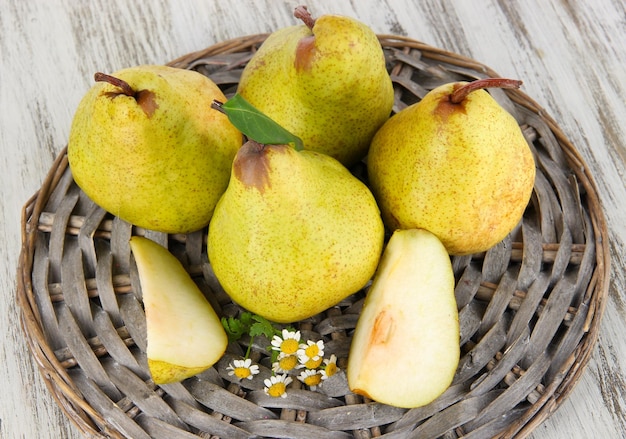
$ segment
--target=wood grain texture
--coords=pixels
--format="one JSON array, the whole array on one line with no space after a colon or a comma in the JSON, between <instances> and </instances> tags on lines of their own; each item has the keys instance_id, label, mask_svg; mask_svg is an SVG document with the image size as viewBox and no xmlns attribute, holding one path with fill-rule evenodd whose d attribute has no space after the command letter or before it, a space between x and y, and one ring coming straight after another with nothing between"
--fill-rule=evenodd
<instances>
[{"instance_id":1,"label":"wood grain texture","mask_svg":"<svg viewBox=\"0 0 626 439\"><path fill-rule=\"evenodd\" d=\"M42 0L0 0L0 188L2 260L0 267L0 333L4 334L0 352L2 371L0 385L0 439L27 438L75 439L80 437L46 389L22 335L15 300L17 260L20 248L20 209L38 188L54 159L66 142L73 113L96 71L110 72L130 65L165 62L225 39L274 30L295 23L291 13L299 1L230 0L154 0L149 2ZM426 0L353 0L349 1L311 0L306 2L316 16L330 11L356 17L370 25L378 33L401 34L478 60L504 76L524 79L523 90L551 115L583 156L596 181L608 222L613 260L612 281L601 332L595 352L580 382L559 409L530 436L535 439L626 438L626 217L623 204L626 200L626 13L622 0L534 0L511 2L506 0L454 1Z\"/></svg>"}]
</instances>

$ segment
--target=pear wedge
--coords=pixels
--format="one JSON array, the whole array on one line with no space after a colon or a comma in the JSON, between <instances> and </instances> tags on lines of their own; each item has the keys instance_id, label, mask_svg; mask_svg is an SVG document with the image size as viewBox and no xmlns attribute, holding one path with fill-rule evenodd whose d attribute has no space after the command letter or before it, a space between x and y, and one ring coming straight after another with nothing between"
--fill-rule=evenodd
<instances>
[{"instance_id":1,"label":"pear wedge","mask_svg":"<svg viewBox=\"0 0 626 439\"><path fill-rule=\"evenodd\" d=\"M350 350L347 371L348 384L353 392L364 395L381 403L404 408L420 407L433 401L450 386L459 363L460 353L460 338L458 314L454 290L455 282L449 255L444 246L434 234L422 229L407 229L394 232L383 254L379 267L367 296L355 330Z\"/></svg>"},{"instance_id":2,"label":"pear wedge","mask_svg":"<svg viewBox=\"0 0 626 439\"><path fill-rule=\"evenodd\" d=\"M144 237L133 236L130 241L130 246L136 262L142 291L147 327L147 355L149 369L155 384L163 384L181 381L212 367L221 357L226 349L228 341L226 333L216 312L177 258L162 246Z\"/></svg>"}]
</instances>

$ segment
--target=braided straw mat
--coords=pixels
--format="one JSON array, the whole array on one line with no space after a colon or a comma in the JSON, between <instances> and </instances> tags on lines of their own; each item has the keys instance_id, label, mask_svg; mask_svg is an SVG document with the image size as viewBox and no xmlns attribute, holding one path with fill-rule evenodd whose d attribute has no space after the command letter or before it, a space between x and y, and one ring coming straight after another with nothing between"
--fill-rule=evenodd
<instances>
[{"instance_id":1,"label":"braided straw mat","mask_svg":"<svg viewBox=\"0 0 626 439\"><path fill-rule=\"evenodd\" d=\"M318 391L290 387L287 398L272 398L263 392L263 379L234 381L225 370L231 360L245 353L247 340L229 347L227 354L213 368L184 382L158 386L150 379L145 356L145 317L138 292L139 285L128 242L132 234L144 235L162 244L178 256L221 315L235 315L238 309L223 292L213 275L206 254L206 229L186 235L166 235L136 228L95 206L74 183L63 150L40 189L25 205L22 212L23 242L18 275L18 296L24 333L50 392L76 427L89 438L218 438L233 439L253 437L292 438L498 438L525 437L558 407L580 378L596 341L607 294L610 271L607 231L594 182L578 152L544 111L521 91L490 90L495 98L515 116L534 152L538 168L533 196L520 225L502 242L485 253L453 258L461 332L461 360L452 386L429 406L409 410L383 405L350 393L344 371L352 335L364 295L362 290L322 314L296 324L305 339L325 340L325 353L337 355L340 372L326 380ZM394 84L396 113L442 83L499 75L480 63L403 37L380 35ZM224 42L173 61L170 65L196 70L212 78L229 97L234 93L242 68L268 35L254 35ZM251 357L268 373L268 340L255 337ZM363 165L353 171L363 173Z\"/></svg>"}]
</instances>

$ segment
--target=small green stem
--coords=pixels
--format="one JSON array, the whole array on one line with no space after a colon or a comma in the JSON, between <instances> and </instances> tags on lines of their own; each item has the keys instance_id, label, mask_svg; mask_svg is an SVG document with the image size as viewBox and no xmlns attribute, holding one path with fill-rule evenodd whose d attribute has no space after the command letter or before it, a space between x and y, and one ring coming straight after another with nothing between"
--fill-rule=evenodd
<instances>
[{"instance_id":1,"label":"small green stem","mask_svg":"<svg viewBox=\"0 0 626 439\"><path fill-rule=\"evenodd\" d=\"M254 336L252 336L251 335L250 340L247 350L246 349L245 359L248 359L251 351L252 343L253 345Z\"/></svg>"}]
</instances>

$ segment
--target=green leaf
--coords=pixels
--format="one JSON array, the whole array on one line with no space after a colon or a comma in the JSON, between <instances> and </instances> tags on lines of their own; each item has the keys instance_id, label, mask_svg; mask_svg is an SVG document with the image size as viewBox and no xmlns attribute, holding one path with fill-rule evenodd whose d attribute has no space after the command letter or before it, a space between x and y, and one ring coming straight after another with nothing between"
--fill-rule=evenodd
<instances>
[{"instance_id":1,"label":"green leaf","mask_svg":"<svg viewBox=\"0 0 626 439\"><path fill-rule=\"evenodd\" d=\"M245 331L248 332L251 325L252 325L253 321L253 315L251 312L245 311L243 312L242 312L239 318L241 324L245 327Z\"/></svg>"},{"instance_id":2,"label":"green leaf","mask_svg":"<svg viewBox=\"0 0 626 439\"><path fill-rule=\"evenodd\" d=\"M260 316L244 310L238 317L222 317L221 322L227 333L229 341L234 342L239 340L243 336L247 334L252 338L259 335L263 335L270 339L276 334L280 334L280 330L276 328L272 322Z\"/></svg>"},{"instance_id":3,"label":"green leaf","mask_svg":"<svg viewBox=\"0 0 626 439\"><path fill-rule=\"evenodd\" d=\"M263 335L270 339L277 333L277 330L272 323L268 320L255 314L252 318L256 321L251 325L249 334L252 336Z\"/></svg>"},{"instance_id":4,"label":"green leaf","mask_svg":"<svg viewBox=\"0 0 626 439\"><path fill-rule=\"evenodd\" d=\"M242 335L248 332L248 328L238 319L233 317L222 317L221 320L223 326L227 334L229 341L236 341L241 338Z\"/></svg>"},{"instance_id":5,"label":"green leaf","mask_svg":"<svg viewBox=\"0 0 626 439\"><path fill-rule=\"evenodd\" d=\"M303 143L301 139L290 132L266 115L257 109L239 94L235 94L231 99L224 103L215 100L212 107L226 114L232 124L250 139L263 144L290 144L297 150L303 150Z\"/></svg>"}]
</instances>

